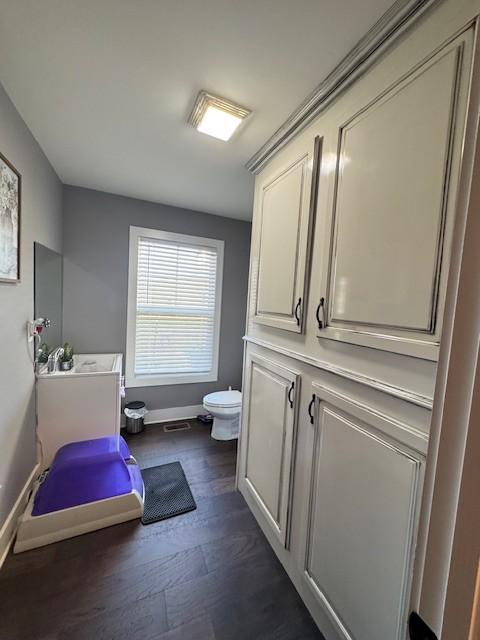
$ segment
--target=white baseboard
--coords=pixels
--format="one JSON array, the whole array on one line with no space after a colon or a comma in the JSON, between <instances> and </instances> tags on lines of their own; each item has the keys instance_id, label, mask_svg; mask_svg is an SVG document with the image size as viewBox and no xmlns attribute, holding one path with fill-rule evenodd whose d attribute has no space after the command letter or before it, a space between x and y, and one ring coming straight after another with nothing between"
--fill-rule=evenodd
<instances>
[{"instance_id":1,"label":"white baseboard","mask_svg":"<svg viewBox=\"0 0 480 640\"><path fill-rule=\"evenodd\" d=\"M0 570L7 556L15 536L17 528L17 522L19 517L25 508L27 503L29 494L36 476L39 469L40 465L36 464L32 471L23 488L7 518L0 530Z\"/></svg>"},{"instance_id":2,"label":"white baseboard","mask_svg":"<svg viewBox=\"0 0 480 640\"><path fill-rule=\"evenodd\" d=\"M151 410L146 414L145 424L149 424L174 420L195 418L198 415L207 413L201 404L195 405L180 407L176 407L164 409Z\"/></svg>"},{"instance_id":3,"label":"white baseboard","mask_svg":"<svg viewBox=\"0 0 480 640\"><path fill-rule=\"evenodd\" d=\"M200 403L199 405L192 405L188 406L149 410L145 418L145 424L152 424L166 422L174 420L179 420L195 418L197 415L207 413ZM125 415L122 415L122 428L125 424Z\"/></svg>"}]
</instances>

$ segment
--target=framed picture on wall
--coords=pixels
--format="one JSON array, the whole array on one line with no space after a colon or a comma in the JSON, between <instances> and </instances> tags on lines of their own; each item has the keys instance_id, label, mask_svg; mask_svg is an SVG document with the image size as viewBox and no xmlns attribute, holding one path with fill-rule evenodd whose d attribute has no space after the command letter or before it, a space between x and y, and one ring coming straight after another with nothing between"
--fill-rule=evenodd
<instances>
[{"instance_id":1,"label":"framed picture on wall","mask_svg":"<svg viewBox=\"0 0 480 640\"><path fill-rule=\"evenodd\" d=\"M12 164L0 153L0 282L15 283L20 280L20 229L21 207L21 176Z\"/></svg>"}]
</instances>

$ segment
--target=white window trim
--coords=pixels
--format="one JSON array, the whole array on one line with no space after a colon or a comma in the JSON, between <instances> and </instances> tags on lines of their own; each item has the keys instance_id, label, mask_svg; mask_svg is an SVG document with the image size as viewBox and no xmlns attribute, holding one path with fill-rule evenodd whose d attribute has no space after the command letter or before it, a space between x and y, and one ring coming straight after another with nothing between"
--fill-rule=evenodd
<instances>
[{"instance_id":1,"label":"white window trim","mask_svg":"<svg viewBox=\"0 0 480 640\"><path fill-rule=\"evenodd\" d=\"M130 226L127 306L127 332L125 376L126 387L142 387L218 381L219 340L220 336L224 246L224 241L214 239L180 234L142 227ZM197 246L215 247L217 251L217 263L215 309L213 366L210 372L198 374L165 374L150 376L136 376L135 371L136 313L138 253L138 241L140 237L147 237Z\"/></svg>"}]
</instances>

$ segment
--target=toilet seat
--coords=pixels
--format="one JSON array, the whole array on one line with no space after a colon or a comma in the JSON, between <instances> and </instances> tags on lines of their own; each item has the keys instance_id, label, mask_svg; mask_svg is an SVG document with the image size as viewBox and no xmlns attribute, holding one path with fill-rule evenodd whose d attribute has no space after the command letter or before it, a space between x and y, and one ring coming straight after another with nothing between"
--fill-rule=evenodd
<instances>
[{"instance_id":1,"label":"toilet seat","mask_svg":"<svg viewBox=\"0 0 480 640\"><path fill-rule=\"evenodd\" d=\"M204 405L209 405L213 407L224 408L239 408L241 405L241 392L234 390L230 390L226 391L214 392L204 396L203 401Z\"/></svg>"}]
</instances>

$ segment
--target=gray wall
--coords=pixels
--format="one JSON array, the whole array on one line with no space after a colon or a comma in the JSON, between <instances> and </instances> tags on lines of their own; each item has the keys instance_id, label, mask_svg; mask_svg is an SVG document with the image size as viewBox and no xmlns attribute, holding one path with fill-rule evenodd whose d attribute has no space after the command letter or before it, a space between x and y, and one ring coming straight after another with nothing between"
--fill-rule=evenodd
<instances>
[{"instance_id":1,"label":"gray wall","mask_svg":"<svg viewBox=\"0 0 480 640\"><path fill-rule=\"evenodd\" d=\"M63 330L64 340L71 342L77 352L125 352L126 342L127 288L129 226L133 225L224 240L225 245L220 343L219 378L217 382L127 389L127 400L140 399L146 401L150 410L199 404L206 393L229 387L240 388L243 350L242 338L245 326L248 272L251 227L250 223L76 187L64 187L64 273Z\"/></svg>"},{"instance_id":2,"label":"gray wall","mask_svg":"<svg viewBox=\"0 0 480 640\"><path fill-rule=\"evenodd\" d=\"M32 345L26 342L26 322L33 319L34 307L33 246L35 239L51 249L62 252L62 186L51 166L0 84L0 150L22 175L21 244L21 282L17 284L0 283L0 318L2 350L0 367L0 529L33 469L36 461L33 355Z\"/></svg>"}]
</instances>

